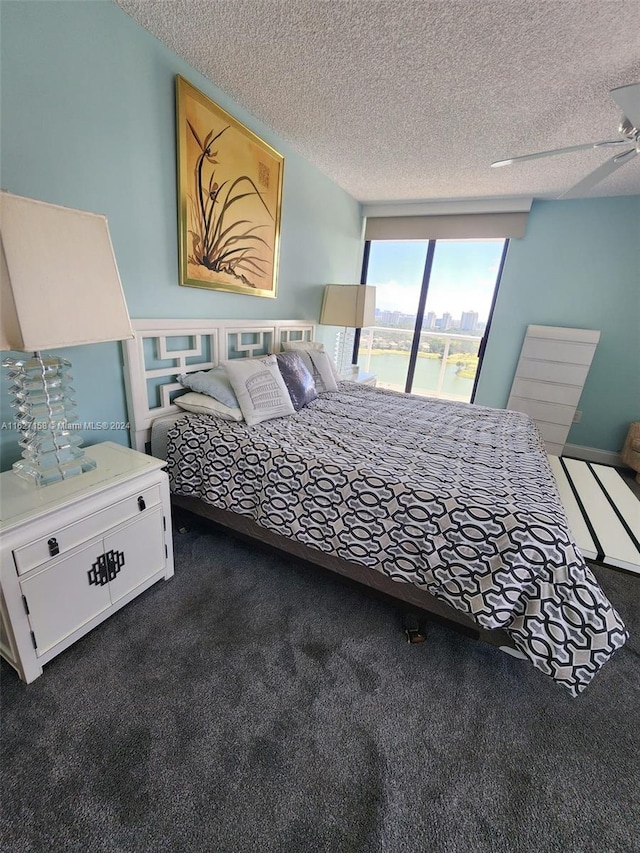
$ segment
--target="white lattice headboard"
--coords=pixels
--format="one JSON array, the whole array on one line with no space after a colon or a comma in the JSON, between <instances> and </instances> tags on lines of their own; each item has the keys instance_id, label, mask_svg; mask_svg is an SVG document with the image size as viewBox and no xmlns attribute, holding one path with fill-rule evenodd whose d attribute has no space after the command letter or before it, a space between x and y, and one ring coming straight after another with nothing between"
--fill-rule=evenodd
<instances>
[{"instance_id":1,"label":"white lattice headboard","mask_svg":"<svg viewBox=\"0 0 640 853\"><path fill-rule=\"evenodd\" d=\"M280 352L284 343L291 340L312 340L315 335L315 325L305 321L293 320L260 321L248 320L175 320L140 319L132 321L135 337L123 343L125 381L132 447L143 452L150 439L151 423L159 416L180 411L172 402L172 398L184 390L176 380L177 374L210 369L228 359L263 355L272 352Z\"/></svg>"}]
</instances>

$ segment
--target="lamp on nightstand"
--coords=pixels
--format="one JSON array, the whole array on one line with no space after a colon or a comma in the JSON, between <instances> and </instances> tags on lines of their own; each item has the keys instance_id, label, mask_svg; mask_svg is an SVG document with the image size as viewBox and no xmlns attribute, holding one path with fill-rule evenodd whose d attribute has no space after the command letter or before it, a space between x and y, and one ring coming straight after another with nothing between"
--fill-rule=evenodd
<instances>
[{"instance_id":1,"label":"lamp on nightstand","mask_svg":"<svg viewBox=\"0 0 640 853\"><path fill-rule=\"evenodd\" d=\"M359 339L360 329L375 325L375 287L361 284L359 285L325 285L320 321L321 325L341 326L345 329L342 336L339 359L339 370L343 371L345 355L344 350L347 328L354 328ZM356 347L354 341L354 352Z\"/></svg>"},{"instance_id":2,"label":"lamp on nightstand","mask_svg":"<svg viewBox=\"0 0 640 853\"><path fill-rule=\"evenodd\" d=\"M0 349L33 353L23 358L6 358L3 362L13 383L11 389L23 458L12 465L16 474L40 486L52 484L95 468L96 464L79 446L83 442L73 423L77 418L70 380L70 362L57 356L41 354L44 350L132 338L133 334L105 217L2 192L0 196L1 274L2 316L0 326Z\"/></svg>"}]
</instances>

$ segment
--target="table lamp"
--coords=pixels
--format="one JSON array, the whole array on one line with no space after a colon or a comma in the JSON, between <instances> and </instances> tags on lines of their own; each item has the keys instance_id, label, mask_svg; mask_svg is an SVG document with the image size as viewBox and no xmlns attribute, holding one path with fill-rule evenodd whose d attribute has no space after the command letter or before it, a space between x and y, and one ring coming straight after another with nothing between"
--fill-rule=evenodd
<instances>
[{"instance_id":1,"label":"table lamp","mask_svg":"<svg viewBox=\"0 0 640 853\"><path fill-rule=\"evenodd\" d=\"M82 438L73 425L77 418L70 380L70 362L55 355L42 355L44 350L132 338L133 334L105 216L17 196L3 191L0 195L1 277L2 315L0 321L0 349L33 353L23 358L6 358L3 362L13 383L11 389L23 458L12 465L15 474L39 486L49 485L93 469L97 464L81 450Z\"/></svg>"},{"instance_id":2,"label":"table lamp","mask_svg":"<svg viewBox=\"0 0 640 853\"><path fill-rule=\"evenodd\" d=\"M342 326L344 330L340 349L339 364L340 373L344 368L344 346L347 328L355 328L358 341L360 329L375 325L375 287L361 284L357 285L341 285L329 284L325 286L320 321L322 325ZM354 353L356 348L354 343Z\"/></svg>"}]
</instances>

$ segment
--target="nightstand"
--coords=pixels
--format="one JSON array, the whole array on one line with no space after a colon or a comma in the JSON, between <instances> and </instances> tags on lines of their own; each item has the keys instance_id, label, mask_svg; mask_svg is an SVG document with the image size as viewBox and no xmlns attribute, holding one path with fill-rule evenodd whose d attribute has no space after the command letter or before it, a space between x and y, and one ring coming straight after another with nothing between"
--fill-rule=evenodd
<instances>
[{"instance_id":1,"label":"nightstand","mask_svg":"<svg viewBox=\"0 0 640 853\"><path fill-rule=\"evenodd\" d=\"M357 367L354 371L341 374L341 379L345 381L349 381L374 386L376 385L377 378L375 374L362 371Z\"/></svg>"},{"instance_id":2,"label":"nightstand","mask_svg":"<svg viewBox=\"0 0 640 853\"><path fill-rule=\"evenodd\" d=\"M97 461L96 469L49 486L37 487L9 472L0 474L0 613L1 619L0 654L14 667L25 682L30 683L42 674L42 666L160 579L167 579L174 575L168 478L164 470L165 462L110 442L89 447L85 454Z\"/></svg>"}]
</instances>

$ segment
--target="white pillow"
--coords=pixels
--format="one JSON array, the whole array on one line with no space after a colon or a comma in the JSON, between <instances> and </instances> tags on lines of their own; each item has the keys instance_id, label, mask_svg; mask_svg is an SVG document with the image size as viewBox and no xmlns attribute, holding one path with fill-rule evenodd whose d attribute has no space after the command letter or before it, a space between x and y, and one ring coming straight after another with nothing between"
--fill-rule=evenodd
<instances>
[{"instance_id":1,"label":"white pillow","mask_svg":"<svg viewBox=\"0 0 640 853\"><path fill-rule=\"evenodd\" d=\"M285 383L280 373L275 355L269 355L255 359L243 358L226 361L225 365L229 379L238 399L239 404L247 424L254 425L266 420L293 414L295 410Z\"/></svg>"},{"instance_id":2,"label":"white pillow","mask_svg":"<svg viewBox=\"0 0 640 853\"><path fill-rule=\"evenodd\" d=\"M340 380L340 376L336 366L333 360L326 351L323 343L312 341L291 341L282 344L284 351L295 350L302 353L309 352L325 352L334 379L336 384L336 387L322 389L318 388L317 390L337 390L337 385ZM313 372L309 366L311 358L306 358L305 361L313 376Z\"/></svg>"},{"instance_id":3,"label":"white pillow","mask_svg":"<svg viewBox=\"0 0 640 853\"><path fill-rule=\"evenodd\" d=\"M189 392L173 399L173 403L186 411L194 413L210 414L222 419L236 421L238 422L243 420L243 415L240 407L229 407L210 396L206 394L194 392Z\"/></svg>"}]
</instances>

